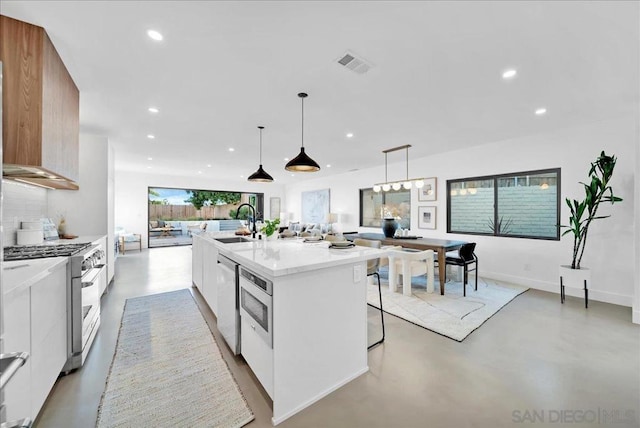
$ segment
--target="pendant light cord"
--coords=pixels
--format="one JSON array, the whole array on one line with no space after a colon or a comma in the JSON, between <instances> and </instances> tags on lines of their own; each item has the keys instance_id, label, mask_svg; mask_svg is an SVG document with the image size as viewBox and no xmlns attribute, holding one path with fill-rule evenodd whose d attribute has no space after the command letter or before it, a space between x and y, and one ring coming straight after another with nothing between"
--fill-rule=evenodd
<instances>
[{"instance_id":1,"label":"pendant light cord","mask_svg":"<svg viewBox=\"0 0 640 428\"><path fill-rule=\"evenodd\" d=\"M387 153L385 153L385 183L388 183L387 170Z\"/></svg>"},{"instance_id":2,"label":"pendant light cord","mask_svg":"<svg viewBox=\"0 0 640 428\"><path fill-rule=\"evenodd\" d=\"M408 173L408 150L409 146L407 146L406 149L406 181L408 181L409 174Z\"/></svg>"},{"instance_id":3,"label":"pendant light cord","mask_svg":"<svg viewBox=\"0 0 640 428\"><path fill-rule=\"evenodd\" d=\"M304 97L301 97L302 107L301 112L302 110L302 120L301 139L301 147L304 147Z\"/></svg>"},{"instance_id":4,"label":"pendant light cord","mask_svg":"<svg viewBox=\"0 0 640 428\"><path fill-rule=\"evenodd\" d=\"M264 128L264 126L258 126L258 127L260 134L260 165L262 165L262 131Z\"/></svg>"}]
</instances>

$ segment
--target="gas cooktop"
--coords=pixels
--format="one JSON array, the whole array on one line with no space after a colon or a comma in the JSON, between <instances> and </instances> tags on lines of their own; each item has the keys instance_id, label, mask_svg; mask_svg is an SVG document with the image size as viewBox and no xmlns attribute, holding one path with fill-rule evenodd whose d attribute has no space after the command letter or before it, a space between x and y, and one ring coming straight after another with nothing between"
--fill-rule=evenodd
<instances>
[{"instance_id":1,"label":"gas cooktop","mask_svg":"<svg viewBox=\"0 0 640 428\"><path fill-rule=\"evenodd\" d=\"M88 247L92 244L89 243L69 243L71 244L48 245L34 245L16 246L4 247L4 261L12 261L34 259L53 257L60 257L71 256Z\"/></svg>"}]
</instances>

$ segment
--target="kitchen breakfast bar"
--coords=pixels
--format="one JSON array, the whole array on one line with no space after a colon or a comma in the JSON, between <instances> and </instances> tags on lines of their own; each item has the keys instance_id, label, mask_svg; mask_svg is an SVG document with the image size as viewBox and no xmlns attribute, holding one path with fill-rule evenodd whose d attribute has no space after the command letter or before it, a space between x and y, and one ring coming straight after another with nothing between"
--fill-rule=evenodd
<instances>
[{"instance_id":1,"label":"kitchen breakfast bar","mask_svg":"<svg viewBox=\"0 0 640 428\"><path fill-rule=\"evenodd\" d=\"M242 240L226 235L205 233L194 237L193 254L193 284L198 288L217 318L218 327L234 352L234 342L227 341L228 314L236 309L240 315L239 350L273 402L272 424L276 425L362 374L368 371L367 348L366 260L383 256L386 251L364 247L354 247L342 249L329 248L329 242L306 242L302 239L280 240ZM237 267L235 273L237 291L235 303L223 290L230 288L224 285L224 265L216 260L231 260Z\"/></svg>"}]
</instances>

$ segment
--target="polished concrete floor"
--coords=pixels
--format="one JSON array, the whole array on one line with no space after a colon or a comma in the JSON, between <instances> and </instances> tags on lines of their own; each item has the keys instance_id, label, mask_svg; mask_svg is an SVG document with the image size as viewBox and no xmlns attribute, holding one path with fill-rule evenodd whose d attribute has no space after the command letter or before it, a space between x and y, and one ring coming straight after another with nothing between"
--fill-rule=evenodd
<instances>
[{"instance_id":1,"label":"polished concrete floor","mask_svg":"<svg viewBox=\"0 0 640 428\"><path fill-rule=\"evenodd\" d=\"M418 427L593 426L639 427L640 412L640 327L631 323L631 309L592 301L586 311L582 299L569 297L563 306L556 294L530 290L514 300L461 343L454 341L391 316L386 317L387 340L368 353L370 371L279 425L283 427ZM130 252L118 258L115 279L102 301L102 325L85 365L79 370L58 380L35 424L39 428L95 427L97 409L114 351L124 304L126 298L191 287L191 247L172 247ZM242 358L231 355L216 329L211 327L230 368L256 417L247 427L270 427L271 405ZM191 289L211 326L215 326L215 320L196 289ZM369 322L372 337L376 335L379 319L372 309Z\"/></svg>"}]
</instances>

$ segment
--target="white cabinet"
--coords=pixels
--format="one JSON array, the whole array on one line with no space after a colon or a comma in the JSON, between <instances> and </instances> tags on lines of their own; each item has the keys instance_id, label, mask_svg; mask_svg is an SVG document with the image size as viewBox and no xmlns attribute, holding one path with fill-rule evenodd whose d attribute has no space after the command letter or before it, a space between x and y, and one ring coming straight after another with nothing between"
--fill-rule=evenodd
<instances>
[{"instance_id":1,"label":"white cabinet","mask_svg":"<svg viewBox=\"0 0 640 428\"><path fill-rule=\"evenodd\" d=\"M31 356L30 331L30 291L28 287L16 292L11 292L4 296L4 353L21 352L28 352ZM31 415L31 358L29 358L10 380L5 389L5 401L7 413L7 420L17 420Z\"/></svg>"},{"instance_id":2,"label":"white cabinet","mask_svg":"<svg viewBox=\"0 0 640 428\"><path fill-rule=\"evenodd\" d=\"M67 292L66 265L61 265L48 276L31 287L31 410L30 414L35 418L53 386L67 359Z\"/></svg>"},{"instance_id":3,"label":"white cabinet","mask_svg":"<svg viewBox=\"0 0 640 428\"><path fill-rule=\"evenodd\" d=\"M203 249L204 241L200 236L194 235L192 239L192 281L193 285L201 289L202 285L203 273Z\"/></svg>"},{"instance_id":4,"label":"white cabinet","mask_svg":"<svg viewBox=\"0 0 640 428\"><path fill-rule=\"evenodd\" d=\"M218 251L215 245L211 242L203 238L202 243L203 249L202 268L203 272L202 287L201 291L204 298L208 305L216 316L218 316L218 310L217 261Z\"/></svg>"},{"instance_id":5,"label":"white cabinet","mask_svg":"<svg viewBox=\"0 0 640 428\"><path fill-rule=\"evenodd\" d=\"M245 317L241 317L241 353L269 396L273 399L273 349L270 348L265 341L255 330L255 326L252 325L252 320Z\"/></svg>"},{"instance_id":6,"label":"white cabinet","mask_svg":"<svg viewBox=\"0 0 640 428\"><path fill-rule=\"evenodd\" d=\"M14 420L26 417L35 419L54 384L67 359L67 264L61 264L56 267L44 278L29 287L12 291L5 295L4 331L4 348L6 352L25 351L29 353L29 358L24 366L19 369L6 388L5 400L7 405L7 420Z\"/></svg>"}]
</instances>

